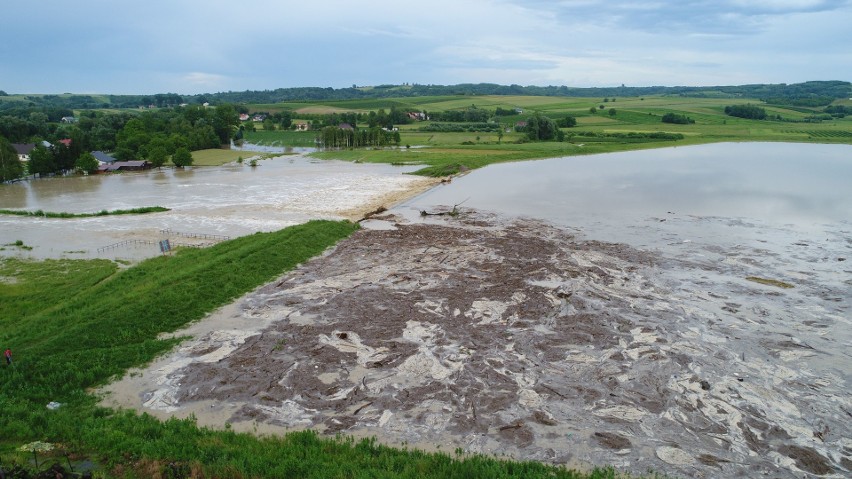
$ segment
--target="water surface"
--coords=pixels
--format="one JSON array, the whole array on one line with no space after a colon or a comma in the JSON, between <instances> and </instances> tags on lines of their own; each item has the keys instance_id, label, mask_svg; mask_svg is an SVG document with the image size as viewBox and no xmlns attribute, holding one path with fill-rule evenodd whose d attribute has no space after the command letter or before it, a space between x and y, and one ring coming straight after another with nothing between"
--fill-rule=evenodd
<instances>
[{"instance_id":1,"label":"water surface","mask_svg":"<svg viewBox=\"0 0 852 479\"><path fill-rule=\"evenodd\" d=\"M0 247L20 240L34 249L27 250L6 246L0 254L45 257L86 257L99 256L135 259L158 254L156 241L166 238L159 232L166 230L190 233L238 236L260 231L271 231L318 218L338 219L347 216L346 212L368 205L383 195L406 190L422 179L403 174L416 168L315 160L297 155L261 161L257 167L242 165L155 170L83 177L74 176L26 181L0 187L0 208L80 213L163 205L172 211L163 213L70 219L52 219L0 215ZM150 243L132 243L135 246L98 252L99 248L121 242L138 240ZM187 238L182 237L171 241L186 242Z\"/></svg>"},{"instance_id":2,"label":"water surface","mask_svg":"<svg viewBox=\"0 0 852 479\"><path fill-rule=\"evenodd\" d=\"M451 185L427 192L408 204L416 208L438 205L452 205L464 202L464 206L547 219L564 225L588 228L587 234L596 236L600 227L619 241L631 238L619 226L653 217L665 218L673 214L700 217L724 217L750 219L805 227L816 224L852 221L852 146L775 143L722 143L718 144L627 152L494 165L453 181Z\"/></svg>"}]
</instances>

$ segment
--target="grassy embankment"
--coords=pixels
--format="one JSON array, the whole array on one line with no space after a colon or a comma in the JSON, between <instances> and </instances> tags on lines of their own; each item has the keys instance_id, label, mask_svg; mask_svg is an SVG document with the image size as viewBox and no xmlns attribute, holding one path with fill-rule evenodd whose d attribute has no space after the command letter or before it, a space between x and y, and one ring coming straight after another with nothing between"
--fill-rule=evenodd
<instances>
[{"instance_id":1,"label":"grassy embankment","mask_svg":"<svg viewBox=\"0 0 852 479\"><path fill-rule=\"evenodd\" d=\"M821 109L800 108L765 104L756 99L734 98L694 98L659 96L640 98L619 98L605 102L600 99L582 98L517 96L452 96L342 101L318 103L283 103L275 105L255 105L254 109L266 111L292 109L298 114L315 114L350 111L363 113L393 106L401 110L435 112L466 109L472 105L489 110L521 108L523 113L497 118L506 129L537 111L554 119L569 116L577 118L577 126L563 129L567 137L567 142L518 143L525 135L512 131L499 137L497 133L468 132L458 133L440 133L417 131L429 121L400 126L401 144L428 148L328 151L312 154L318 158L387 163L418 163L426 167L417 174L439 176L453 173L463 168L474 169L491 163L720 142L775 141L852 144L852 117L815 123L803 122L808 117L820 113ZM756 104L765 109L770 116L779 115L785 120L748 120L724 115L725 106L746 103ZM249 142L264 144L285 144L294 137L312 141L315 136L312 132L262 132L247 134ZM695 124L681 125L661 123L662 116L669 112L689 116ZM646 136L655 132L682 134L684 138L677 140L659 140Z\"/></svg>"},{"instance_id":2,"label":"grassy embankment","mask_svg":"<svg viewBox=\"0 0 852 479\"><path fill-rule=\"evenodd\" d=\"M157 340L159 333L173 331L283 273L352 233L358 227L348 222L315 221L273 233L261 233L224 242L210 248L180 250L175 256L153 258L120 272L116 264L106 260L51 260L36 262L8 259L0 261L0 347L13 349L14 364L0 366L0 464L25 461L33 456L16 451L21 445L33 441L59 443L76 458L93 460L102 467L95 477L147 477L179 471L174 477L299 477L615 477L612 470L599 470L588 476L536 463L515 463L480 457L466 458L393 449L368 441L356 442L347 438L321 438L311 432L292 433L282 437L255 437L249 434L199 428L192 420L171 420L163 422L149 416L100 408L89 390L135 366L142 365L174 346L177 340ZM50 457L40 456L41 462L65 461L55 450ZM45 406L53 400L63 405L52 411Z\"/></svg>"}]
</instances>

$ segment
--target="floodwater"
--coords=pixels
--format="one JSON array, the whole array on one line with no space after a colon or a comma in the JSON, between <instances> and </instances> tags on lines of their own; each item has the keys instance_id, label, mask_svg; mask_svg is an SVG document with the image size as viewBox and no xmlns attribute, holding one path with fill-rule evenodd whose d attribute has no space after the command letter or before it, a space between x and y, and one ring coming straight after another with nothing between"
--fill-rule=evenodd
<instances>
[{"instance_id":1,"label":"floodwater","mask_svg":"<svg viewBox=\"0 0 852 479\"><path fill-rule=\"evenodd\" d=\"M179 169L167 169L96 176L52 178L21 182L0 187L0 208L79 213L156 206L164 206L172 211L161 213L66 219L53 219L0 215L0 254L41 258L81 258L102 257L134 260L159 254L158 240L168 239L174 244L205 244L224 236L233 237L261 231L271 231L318 218L339 219L343 218L358 219L359 215L383 205L389 206L433 184L430 180L403 174L416 168L314 160L298 155L262 160L255 168L245 164ZM34 249L30 250L7 246L18 240Z\"/></svg>"},{"instance_id":2,"label":"floodwater","mask_svg":"<svg viewBox=\"0 0 852 479\"><path fill-rule=\"evenodd\" d=\"M143 410L161 417L194 415L204 425L274 433L308 427L327 432L379 437L382 442L515 457L568 465L609 464L636 475L651 470L679 477L847 477L852 471L852 376L852 188L852 147L843 145L721 144L488 166L432 189L392 209L331 251L178 334L193 337L172 354L108 387L108 403ZM421 216L420 212L442 213L461 203L458 216Z\"/></svg>"},{"instance_id":3,"label":"floodwater","mask_svg":"<svg viewBox=\"0 0 852 479\"><path fill-rule=\"evenodd\" d=\"M740 218L774 224L789 224L808 229L827 223L851 224L852 218L852 146L775 143L723 143L708 145L649 150L494 165L453 181L452 185L432 190L409 202L412 207L421 208L436 204L464 206L512 215L536 217L566 226L583 228L588 235L603 240L632 242L637 239L634 229L649 219L661 219L673 216Z\"/></svg>"}]
</instances>

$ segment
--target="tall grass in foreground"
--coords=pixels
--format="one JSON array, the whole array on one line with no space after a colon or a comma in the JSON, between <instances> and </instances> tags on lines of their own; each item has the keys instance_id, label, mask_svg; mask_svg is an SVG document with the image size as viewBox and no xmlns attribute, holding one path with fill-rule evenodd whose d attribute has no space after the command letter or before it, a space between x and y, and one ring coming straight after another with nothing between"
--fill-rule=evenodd
<instances>
[{"instance_id":1,"label":"tall grass in foreground","mask_svg":"<svg viewBox=\"0 0 852 479\"><path fill-rule=\"evenodd\" d=\"M0 456L3 464L26 459L14 450L34 440L59 443L79 457L86 457L104 465L100 477L160 477L275 478L437 477L616 477L612 469L599 470L587 475L532 462L510 462L482 457L465 457L400 450L376 444L373 440L355 441L346 437L322 438L309 431L288 434L282 437L259 437L227 430L216 431L198 427L193 420L170 420L162 422L145 414L101 408L87 389L103 384L132 366L142 365L173 346L175 340L156 340L159 333L177 329L298 265L355 231L358 226L347 222L314 221L273 233L261 233L224 242L207 249L186 249L171 257L156 257L123 271L107 260L55 260L36 262L9 259L0 261L0 346L13 348L14 363L0 366ZM52 411L45 406L53 400L63 405Z\"/></svg>"}]
</instances>

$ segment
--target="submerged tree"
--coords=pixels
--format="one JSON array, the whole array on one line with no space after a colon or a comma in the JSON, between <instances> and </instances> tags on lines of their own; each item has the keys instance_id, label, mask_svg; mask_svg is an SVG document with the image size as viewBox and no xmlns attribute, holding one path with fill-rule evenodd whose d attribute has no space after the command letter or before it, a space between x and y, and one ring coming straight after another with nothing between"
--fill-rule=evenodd
<instances>
[{"instance_id":1,"label":"submerged tree","mask_svg":"<svg viewBox=\"0 0 852 479\"><path fill-rule=\"evenodd\" d=\"M4 138L0 136L0 182L8 181L22 177L24 170L23 165L19 158L16 149Z\"/></svg>"},{"instance_id":2,"label":"submerged tree","mask_svg":"<svg viewBox=\"0 0 852 479\"><path fill-rule=\"evenodd\" d=\"M90 152L85 152L79 156L75 163L75 169L80 172L88 174L94 173L98 168L99 164L96 158Z\"/></svg>"},{"instance_id":3,"label":"submerged tree","mask_svg":"<svg viewBox=\"0 0 852 479\"><path fill-rule=\"evenodd\" d=\"M173 154L172 159L173 164L177 167L181 168L192 165L193 161L192 155L188 149L184 147L181 147Z\"/></svg>"},{"instance_id":4,"label":"submerged tree","mask_svg":"<svg viewBox=\"0 0 852 479\"><path fill-rule=\"evenodd\" d=\"M43 175L53 173L58 169L54 157L53 150L39 144L30 153L30 160L27 165L29 174L32 175Z\"/></svg>"}]
</instances>

